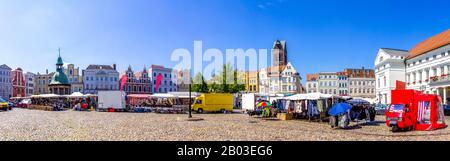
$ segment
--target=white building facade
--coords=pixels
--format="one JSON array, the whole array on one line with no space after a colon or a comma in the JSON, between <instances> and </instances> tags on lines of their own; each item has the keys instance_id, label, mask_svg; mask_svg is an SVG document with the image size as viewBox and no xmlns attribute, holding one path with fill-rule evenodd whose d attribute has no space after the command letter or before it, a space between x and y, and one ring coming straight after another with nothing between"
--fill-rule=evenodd
<instances>
[{"instance_id":1,"label":"white building facade","mask_svg":"<svg viewBox=\"0 0 450 161\"><path fill-rule=\"evenodd\" d=\"M376 59L375 64L377 71L376 77L377 97L381 103L390 104L390 91L396 88L396 81L401 81L406 82L406 88L409 89L419 90L425 93L440 95L443 99L443 103L447 103L450 95L450 54L450 29L449 29L418 44L408 52L404 51L380 49Z\"/></svg>"},{"instance_id":2,"label":"white building facade","mask_svg":"<svg viewBox=\"0 0 450 161\"><path fill-rule=\"evenodd\" d=\"M319 73L319 78L318 82L319 88L319 92L325 94L330 94L337 95L338 93L338 77L336 72L323 72Z\"/></svg>"},{"instance_id":3,"label":"white building facade","mask_svg":"<svg viewBox=\"0 0 450 161\"><path fill-rule=\"evenodd\" d=\"M396 87L396 82L398 81L405 82L406 78L405 77L405 73L406 71L404 62L409 53L405 50L384 48L379 49L375 62L375 76L376 84L375 82L376 90L376 99L379 103L386 104L391 104L391 90L394 90Z\"/></svg>"},{"instance_id":4,"label":"white building facade","mask_svg":"<svg viewBox=\"0 0 450 161\"><path fill-rule=\"evenodd\" d=\"M30 96L34 94L34 88L35 78L35 74L30 72L26 72L28 73L25 73L25 83L26 87L25 88L26 96Z\"/></svg>"}]
</instances>

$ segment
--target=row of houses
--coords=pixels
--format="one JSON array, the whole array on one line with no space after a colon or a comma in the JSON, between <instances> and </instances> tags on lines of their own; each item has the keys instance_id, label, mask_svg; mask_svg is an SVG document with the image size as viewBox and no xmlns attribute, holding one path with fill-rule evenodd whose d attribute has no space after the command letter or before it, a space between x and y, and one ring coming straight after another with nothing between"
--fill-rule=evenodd
<instances>
[{"instance_id":1,"label":"row of houses","mask_svg":"<svg viewBox=\"0 0 450 161\"><path fill-rule=\"evenodd\" d=\"M129 94L146 94L157 93L178 92L179 88L176 80L181 72L175 72L170 68L158 65L152 65L147 69L145 66L140 72L134 72L130 65L127 71L119 74L116 64L110 65L90 65L85 69L81 70L73 64L64 64L60 54L56 64L56 70L51 72L47 69L45 73L38 73L24 72L20 67L14 70L5 64L0 66L0 96L4 98L17 97L24 97L34 95L55 93L53 94L69 94L73 92L78 92L86 94L97 94L99 90L122 90ZM155 87L157 75L162 75L161 85L156 89Z\"/></svg>"},{"instance_id":2,"label":"row of houses","mask_svg":"<svg viewBox=\"0 0 450 161\"><path fill-rule=\"evenodd\" d=\"M330 94L344 96L356 97L367 98L375 98L375 74L373 69L366 69L363 67L360 69L345 69L340 72L322 72L315 74L307 74L306 87L306 93L314 93L318 92L326 94Z\"/></svg>"}]
</instances>

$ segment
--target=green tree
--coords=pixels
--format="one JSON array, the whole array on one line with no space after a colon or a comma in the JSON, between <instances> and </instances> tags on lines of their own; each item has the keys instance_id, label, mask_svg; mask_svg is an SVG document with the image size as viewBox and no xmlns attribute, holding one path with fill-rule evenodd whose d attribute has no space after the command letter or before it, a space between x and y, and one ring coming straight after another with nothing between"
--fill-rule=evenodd
<instances>
[{"instance_id":1,"label":"green tree","mask_svg":"<svg viewBox=\"0 0 450 161\"><path fill-rule=\"evenodd\" d=\"M197 73L195 77L194 78L194 79L191 91L194 92L204 93L208 93L209 92L207 83L206 83L204 78L202 74L201 73Z\"/></svg>"},{"instance_id":2,"label":"green tree","mask_svg":"<svg viewBox=\"0 0 450 161\"><path fill-rule=\"evenodd\" d=\"M213 78L213 81L219 83L218 85L214 86L214 89L216 89L216 92L219 93L236 93L244 90L245 89L245 85L240 83L238 80L238 74L237 70L233 70L230 63L228 63L224 65L221 71L219 71L218 75Z\"/></svg>"}]
</instances>

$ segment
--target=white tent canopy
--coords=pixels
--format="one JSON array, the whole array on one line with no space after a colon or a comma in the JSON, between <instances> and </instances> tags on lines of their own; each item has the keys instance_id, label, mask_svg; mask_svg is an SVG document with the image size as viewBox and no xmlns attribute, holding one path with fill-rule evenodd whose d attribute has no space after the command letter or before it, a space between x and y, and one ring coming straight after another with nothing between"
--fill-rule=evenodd
<instances>
[{"instance_id":1,"label":"white tent canopy","mask_svg":"<svg viewBox=\"0 0 450 161\"><path fill-rule=\"evenodd\" d=\"M81 93L79 92L75 92L68 96L68 97L75 98L80 98L85 96Z\"/></svg>"},{"instance_id":2,"label":"white tent canopy","mask_svg":"<svg viewBox=\"0 0 450 161\"><path fill-rule=\"evenodd\" d=\"M169 92L168 94L172 95L174 97L185 98L189 98L189 92ZM195 92L191 92L191 98L195 98L201 95L200 93Z\"/></svg>"},{"instance_id":3,"label":"white tent canopy","mask_svg":"<svg viewBox=\"0 0 450 161\"><path fill-rule=\"evenodd\" d=\"M35 98L44 98L57 97L61 97L61 95L51 94L44 94L42 95L34 95L30 97Z\"/></svg>"},{"instance_id":4,"label":"white tent canopy","mask_svg":"<svg viewBox=\"0 0 450 161\"><path fill-rule=\"evenodd\" d=\"M174 95L166 93L156 93L152 95L150 96L152 97L154 97L159 98L157 97L162 98L171 98L176 97Z\"/></svg>"},{"instance_id":5,"label":"white tent canopy","mask_svg":"<svg viewBox=\"0 0 450 161\"><path fill-rule=\"evenodd\" d=\"M313 100L324 99L336 97L338 96L334 96L330 94L314 93L309 93L307 94L297 94L292 96L286 97L285 98L285 99L290 100Z\"/></svg>"}]
</instances>

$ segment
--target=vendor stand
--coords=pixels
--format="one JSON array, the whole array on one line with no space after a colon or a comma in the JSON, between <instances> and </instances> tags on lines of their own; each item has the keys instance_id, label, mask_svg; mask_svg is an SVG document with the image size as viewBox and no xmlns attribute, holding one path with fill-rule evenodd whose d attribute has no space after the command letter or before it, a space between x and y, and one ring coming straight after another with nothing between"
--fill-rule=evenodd
<instances>
[{"instance_id":1,"label":"vendor stand","mask_svg":"<svg viewBox=\"0 0 450 161\"><path fill-rule=\"evenodd\" d=\"M285 109L294 109L294 117L297 118L301 118L310 120L317 120L321 121L329 116L327 113L330 108L336 103L340 102L341 97L337 96L334 96L330 94L314 93L311 93L307 94L297 94L292 96L286 97L284 98L287 100Z\"/></svg>"},{"instance_id":2,"label":"vendor stand","mask_svg":"<svg viewBox=\"0 0 450 161\"><path fill-rule=\"evenodd\" d=\"M68 99L67 96L58 95L54 94L46 94L42 95L35 95L31 96L31 101L32 103L31 108L34 109L50 111L60 111L65 109L70 108L70 104Z\"/></svg>"}]
</instances>

